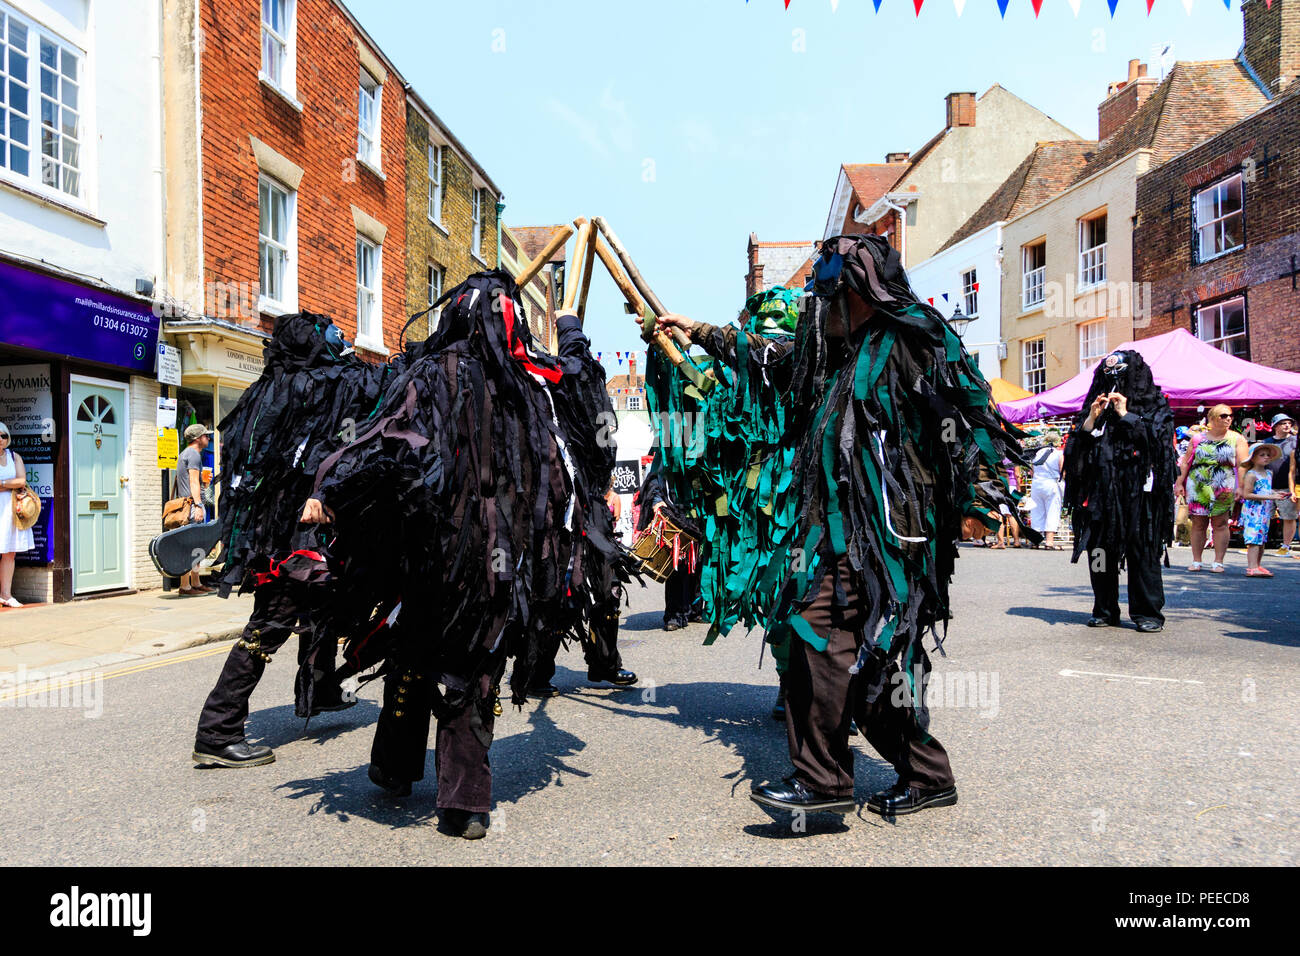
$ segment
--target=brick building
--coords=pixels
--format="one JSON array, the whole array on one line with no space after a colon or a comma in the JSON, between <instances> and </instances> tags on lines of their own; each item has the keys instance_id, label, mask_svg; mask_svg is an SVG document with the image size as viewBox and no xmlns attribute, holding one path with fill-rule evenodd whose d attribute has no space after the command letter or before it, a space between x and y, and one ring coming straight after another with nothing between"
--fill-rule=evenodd
<instances>
[{"instance_id":1,"label":"brick building","mask_svg":"<svg viewBox=\"0 0 1300 956\"><path fill-rule=\"evenodd\" d=\"M945 98L945 127L914 153L888 153L883 164L842 165L822 238L841 234L885 234L909 267L930 257L970 218L1034 147L1037 142L1078 138L1073 132L996 83L978 97L973 92L953 92Z\"/></svg>"},{"instance_id":2,"label":"brick building","mask_svg":"<svg viewBox=\"0 0 1300 956\"><path fill-rule=\"evenodd\" d=\"M1042 203L1006 222L1002 240L1001 327L1007 353L1001 376L1032 392L1043 392L1089 369L1111 349L1132 338L1134 327L1160 308L1149 300L1136 280L1134 224L1137 218L1137 181L1256 110L1266 101L1243 61L1236 59L1175 63L1163 81L1147 75L1144 65L1130 60L1127 79L1111 84L1098 109L1099 141L1076 158L1068 184Z\"/></svg>"},{"instance_id":3,"label":"brick building","mask_svg":"<svg viewBox=\"0 0 1300 956\"><path fill-rule=\"evenodd\" d=\"M408 89L406 133L406 311L413 314L426 308L442 294L474 273L494 268L498 265L497 219L501 192L470 153L415 91ZM409 334L417 338L427 334L429 323L415 324Z\"/></svg>"},{"instance_id":4,"label":"brick building","mask_svg":"<svg viewBox=\"0 0 1300 956\"><path fill-rule=\"evenodd\" d=\"M801 279L811 268L811 262L817 248L812 241L778 242L760 242L755 233L750 233L747 249L747 269L745 279L745 298L778 285L790 287L797 285L802 286L806 278Z\"/></svg>"},{"instance_id":5,"label":"brick building","mask_svg":"<svg viewBox=\"0 0 1300 956\"><path fill-rule=\"evenodd\" d=\"M529 312L528 318L540 345L551 351L556 350L555 331L556 312L563 300L567 257L567 243L558 248L525 291L526 306ZM515 276L541 253L562 225L515 226L508 229L512 243L518 244L513 257L516 266L509 270ZM539 303L544 303L544 312L534 316L534 307Z\"/></svg>"},{"instance_id":6,"label":"brick building","mask_svg":"<svg viewBox=\"0 0 1300 956\"><path fill-rule=\"evenodd\" d=\"M550 272L544 268L525 286L520 289L520 295L524 305L529 327L539 347L550 351L554 332L553 309L550 287ZM500 267L516 278L531 261L525 252L520 239L511 228L502 224L501 230Z\"/></svg>"},{"instance_id":7,"label":"brick building","mask_svg":"<svg viewBox=\"0 0 1300 956\"><path fill-rule=\"evenodd\" d=\"M1135 278L1151 284L1151 323L1136 330L1136 337L1149 337L1180 327L1230 353L1261 364L1300 372L1300 299L1296 270L1300 262L1300 85L1293 82L1300 71L1300 0L1247 0L1243 5L1244 36L1243 59L1267 100L1261 108L1200 145L1186 151L1141 177L1137 184L1138 224L1134 234Z\"/></svg>"},{"instance_id":8,"label":"brick building","mask_svg":"<svg viewBox=\"0 0 1300 956\"><path fill-rule=\"evenodd\" d=\"M381 359L394 347L406 307L406 83L343 4L329 0L166 0L164 13L167 102L169 288L197 313L257 332L271 329L276 315L303 309L331 315L365 354Z\"/></svg>"},{"instance_id":9,"label":"brick building","mask_svg":"<svg viewBox=\"0 0 1300 956\"><path fill-rule=\"evenodd\" d=\"M646 394L646 379L644 374L638 374L637 352L627 353L628 373L610 376L607 380L607 392L611 397L615 411L643 411L648 409Z\"/></svg>"}]
</instances>

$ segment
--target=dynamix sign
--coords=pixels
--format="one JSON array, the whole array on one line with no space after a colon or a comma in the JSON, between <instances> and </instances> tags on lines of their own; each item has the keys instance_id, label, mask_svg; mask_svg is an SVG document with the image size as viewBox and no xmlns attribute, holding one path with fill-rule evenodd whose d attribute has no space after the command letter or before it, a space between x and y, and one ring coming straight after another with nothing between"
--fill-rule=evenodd
<instances>
[{"instance_id":1,"label":"dynamix sign","mask_svg":"<svg viewBox=\"0 0 1300 956\"><path fill-rule=\"evenodd\" d=\"M121 367L139 374L153 373L160 325L150 307L120 296L0 261L0 342Z\"/></svg>"}]
</instances>

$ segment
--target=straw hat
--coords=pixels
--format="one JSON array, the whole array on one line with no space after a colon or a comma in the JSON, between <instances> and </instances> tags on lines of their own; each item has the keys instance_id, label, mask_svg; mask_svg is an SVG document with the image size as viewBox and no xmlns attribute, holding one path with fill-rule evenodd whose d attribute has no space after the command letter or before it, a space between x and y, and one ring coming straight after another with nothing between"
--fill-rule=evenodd
<instances>
[{"instance_id":1,"label":"straw hat","mask_svg":"<svg viewBox=\"0 0 1300 956\"><path fill-rule=\"evenodd\" d=\"M39 518L41 511L41 500L34 494L18 496L15 492L14 507L15 523L19 530L27 530L34 526Z\"/></svg>"}]
</instances>

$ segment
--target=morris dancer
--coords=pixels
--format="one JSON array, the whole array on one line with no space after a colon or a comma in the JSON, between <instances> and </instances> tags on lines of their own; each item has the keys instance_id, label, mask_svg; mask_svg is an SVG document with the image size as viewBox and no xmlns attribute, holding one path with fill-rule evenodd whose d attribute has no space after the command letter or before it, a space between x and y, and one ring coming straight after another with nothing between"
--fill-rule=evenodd
<instances>
[{"instance_id":1,"label":"morris dancer","mask_svg":"<svg viewBox=\"0 0 1300 956\"><path fill-rule=\"evenodd\" d=\"M270 747L248 744L244 736L249 700L272 655L296 632L300 634L299 662L306 665L307 680L298 682L296 712L302 717L344 709L357 702L344 697L334 677L337 641L317 632L332 588L323 545L312 530L298 527L300 503L312 487L316 467L347 432L373 408L379 397L383 368L361 363L328 317L303 313L280 316L265 352L265 370L220 424L222 439L221 539L224 568L218 586L223 599L233 589L254 590L254 609L240 638L232 649L200 716L192 758L198 766L249 767L273 762L274 754ZM314 642L320 649L308 659Z\"/></svg>"},{"instance_id":2,"label":"morris dancer","mask_svg":"<svg viewBox=\"0 0 1300 956\"><path fill-rule=\"evenodd\" d=\"M1139 352L1120 349L1107 356L1096 368L1091 386L1065 447L1065 504L1072 509L1074 541L1072 563L1086 553L1095 601L1088 627L1120 626L1118 573L1127 565L1130 615L1141 633L1162 631L1164 597L1160 563L1173 536L1176 465L1173 412ZM1231 447L1229 471L1235 473L1239 455Z\"/></svg>"},{"instance_id":3,"label":"morris dancer","mask_svg":"<svg viewBox=\"0 0 1300 956\"><path fill-rule=\"evenodd\" d=\"M790 632L786 722L794 773L782 783L753 787L752 799L765 806L794 811L850 812L854 807L853 755L848 738L853 716L869 741L899 773L896 786L870 797L866 808L887 816L956 803L956 788L945 749L930 735L924 688L930 663L921 638L949 619L948 590L963 513L970 504L976 464L1020 460L1015 440L994 412L987 383L939 313L919 302L906 280L896 251L880 236L843 236L823 242L796 334L787 442L796 449L790 493L796 496L797 523L772 560L787 574L773 619L777 639Z\"/></svg>"},{"instance_id":4,"label":"morris dancer","mask_svg":"<svg viewBox=\"0 0 1300 956\"><path fill-rule=\"evenodd\" d=\"M587 347L575 316L559 321L560 357L535 351L513 278L501 271L475 274L430 307L446 304L434 335L409 347L405 371L390 386L374 424L341 454L322 463L316 491L303 510L304 521L332 520L365 584L351 598L362 609L378 607L376 628L351 636L344 656L383 661L384 701L372 751L371 780L398 796L410 792L412 782L422 779L431 714L437 718L435 753L438 804L446 831L472 840L485 836L491 804L491 775L488 754L494 731L495 691L509 657L516 658L511 699L521 705L558 621L581 640L598 596L589 547L620 568L621 548L586 524L594 489L586 479L600 467L588 457L599 452L581 431L592 410L555 401L564 375L580 375Z\"/></svg>"}]
</instances>

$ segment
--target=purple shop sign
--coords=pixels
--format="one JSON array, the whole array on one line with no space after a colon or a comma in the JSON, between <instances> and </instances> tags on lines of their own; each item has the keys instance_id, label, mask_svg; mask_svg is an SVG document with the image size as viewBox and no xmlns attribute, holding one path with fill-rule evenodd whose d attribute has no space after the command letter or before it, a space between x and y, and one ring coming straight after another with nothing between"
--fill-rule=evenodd
<instances>
[{"instance_id":1,"label":"purple shop sign","mask_svg":"<svg viewBox=\"0 0 1300 956\"><path fill-rule=\"evenodd\" d=\"M154 372L160 323L150 308L126 297L0 261L0 343L121 367L141 375Z\"/></svg>"}]
</instances>

